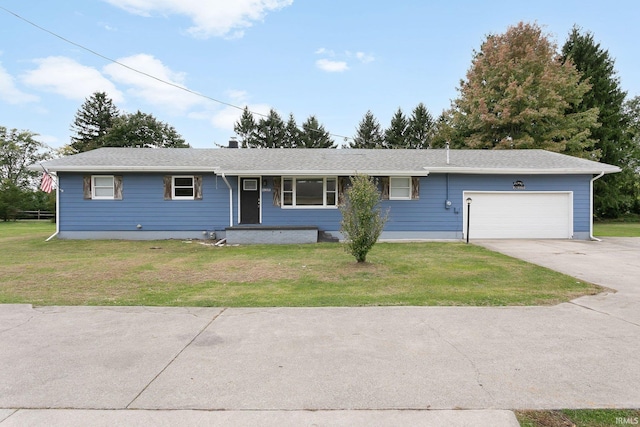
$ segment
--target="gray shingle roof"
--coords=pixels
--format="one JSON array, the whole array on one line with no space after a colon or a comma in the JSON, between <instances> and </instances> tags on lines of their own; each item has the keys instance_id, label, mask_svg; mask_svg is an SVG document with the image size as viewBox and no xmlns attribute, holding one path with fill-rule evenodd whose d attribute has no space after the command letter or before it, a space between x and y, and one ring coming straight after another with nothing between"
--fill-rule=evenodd
<instances>
[{"instance_id":1,"label":"gray shingle roof","mask_svg":"<svg viewBox=\"0 0 640 427\"><path fill-rule=\"evenodd\" d=\"M193 149L103 148L45 162L44 166L50 171L105 172L207 172L224 173L230 175L242 174L279 175L352 175L356 173L364 173L372 175L426 175L430 173L485 173L494 174L515 173L548 174L556 173L581 174L615 173L621 170L615 166L541 150L450 150L448 164L446 149L412 150L316 149Z\"/></svg>"}]
</instances>

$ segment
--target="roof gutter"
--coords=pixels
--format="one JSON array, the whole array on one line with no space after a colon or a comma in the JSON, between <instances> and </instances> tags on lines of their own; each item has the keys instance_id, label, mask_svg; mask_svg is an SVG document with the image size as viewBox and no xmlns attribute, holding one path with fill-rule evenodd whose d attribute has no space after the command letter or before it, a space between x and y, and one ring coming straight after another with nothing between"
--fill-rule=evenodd
<instances>
[{"instance_id":1,"label":"roof gutter","mask_svg":"<svg viewBox=\"0 0 640 427\"><path fill-rule=\"evenodd\" d=\"M229 215L230 215L229 219L230 221L229 226L233 228L233 195L232 188L229 183L226 177L224 172L220 173L219 173L222 178L229 189L229 205L230 203L229 211Z\"/></svg>"},{"instance_id":2,"label":"roof gutter","mask_svg":"<svg viewBox=\"0 0 640 427\"><path fill-rule=\"evenodd\" d=\"M594 195L594 181L595 181L603 176L604 176L605 172L603 170L600 174L591 179L590 184L590 231L589 236L590 240L595 241L601 241L601 240L593 236L593 217Z\"/></svg>"},{"instance_id":3,"label":"roof gutter","mask_svg":"<svg viewBox=\"0 0 640 427\"><path fill-rule=\"evenodd\" d=\"M248 176L252 175L269 176L293 176L316 177L339 176L354 176L360 174L372 176L429 176L429 171L412 170L410 171L386 170L365 170L361 169L355 170L272 170L261 170L257 169L253 170L242 170L226 169L225 172L231 176L241 175Z\"/></svg>"},{"instance_id":4,"label":"roof gutter","mask_svg":"<svg viewBox=\"0 0 640 427\"><path fill-rule=\"evenodd\" d=\"M48 170L58 172L106 173L125 172L163 173L173 172L186 173L195 173L211 171L216 173L217 167L211 168L184 166L103 166L62 166L58 167L54 166L49 167Z\"/></svg>"},{"instance_id":5,"label":"roof gutter","mask_svg":"<svg viewBox=\"0 0 640 427\"><path fill-rule=\"evenodd\" d=\"M472 174L510 175L515 174L545 175L554 174L578 174L582 175L589 174L596 174L602 172L602 170L590 170L571 168L561 168L553 169L533 168L529 169L517 168L485 168L463 167L424 167L432 173ZM602 173L612 173L619 172L619 170L609 170Z\"/></svg>"}]
</instances>

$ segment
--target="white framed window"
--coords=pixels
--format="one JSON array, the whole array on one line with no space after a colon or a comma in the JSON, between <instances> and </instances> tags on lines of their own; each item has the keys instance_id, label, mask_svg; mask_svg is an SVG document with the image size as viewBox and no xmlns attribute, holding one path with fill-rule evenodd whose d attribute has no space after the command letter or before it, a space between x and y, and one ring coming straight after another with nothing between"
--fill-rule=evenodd
<instances>
[{"instance_id":1,"label":"white framed window","mask_svg":"<svg viewBox=\"0 0 640 427\"><path fill-rule=\"evenodd\" d=\"M337 207L338 200L337 177L282 177L282 206L286 208L300 208Z\"/></svg>"},{"instance_id":2,"label":"white framed window","mask_svg":"<svg viewBox=\"0 0 640 427\"><path fill-rule=\"evenodd\" d=\"M390 177L389 186L389 200L411 200L411 177Z\"/></svg>"},{"instance_id":3,"label":"white framed window","mask_svg":"<svg viewBox=\"0 0 640 427\"><path fill-rule=\"evenodd\" d=\"M91 198L95 200L113 200L115 195L115 183L114 176L102 175L92 175L91 178Z\"/></svg>"},{"instance_id":4,"label":"white framed window","mask_svg":"<svg viewBox=\"0 0 640 427\"><path fill-rule=\"evenodd\" d=\"M175 200L194 200L195 196L194 176L172 176L172 187L171 198Z\"/></svg>"}]
</instances>

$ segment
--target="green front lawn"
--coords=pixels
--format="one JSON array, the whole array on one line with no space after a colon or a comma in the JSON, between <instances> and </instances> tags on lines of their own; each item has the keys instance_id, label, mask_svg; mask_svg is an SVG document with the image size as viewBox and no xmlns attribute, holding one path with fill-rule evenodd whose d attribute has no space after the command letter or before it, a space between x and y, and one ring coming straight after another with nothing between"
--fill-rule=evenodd
<instances>
[{"instance_id":1,"label":"green front lawn","mask_svg":"<svg viewBox=\"0 0 640 427\"><path fill-rule=\"evenodd\" d=\"M624 425L630 426L635 425L640 425L640 410L628 409L583 409L581 410L560 410L538 411L516 411L516 415L521 427L565 427L569 426L584 427L607 427L611 426Z\"/></svg>"},{"instance_id":2,"label":"green front lawn","mask_svg":"<svg viewBox=\"0 0 640 427\"><path fill-rule=\"evenodd\" d=\"M461 243L379 243L373 249L366 264L358 264L337 244L232 246L220 247L176 240L156 241L114 241L44 240L56 230L51 223L18 222L0 224L0 303L29 303L37 305L149 305L172 306L353 306L406 305L472 305L483 306L555 304L581 295L598 293L601 288L558 273L472 245Z\"/></svg>"},{"instance_id":3,"label":"green front lawn","mask_svg":"<svg viewBox=\"0 0 640 427\"><path fill-rule=\"evenodd\" d=\"M640 237L640 222L607 221L594 223L594 231L593 233L595 237Z\"/></svg>"}]
</instances>

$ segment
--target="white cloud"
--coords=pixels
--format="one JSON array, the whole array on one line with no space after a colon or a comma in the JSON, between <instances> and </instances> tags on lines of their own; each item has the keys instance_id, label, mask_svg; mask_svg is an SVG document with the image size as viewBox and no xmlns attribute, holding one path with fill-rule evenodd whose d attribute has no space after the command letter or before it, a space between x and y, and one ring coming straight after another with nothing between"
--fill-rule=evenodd
<instances>
[{"instance_id":1,"label":"white cloud","mask_svg":"<svg viewBox=\"0 0 640 427\"><path fill-rule=\"evenodd\" d=\"M313 52L317 55L321 55L325 57L316 61L316 66L320 69L327 72L343 72L349 70L349 62L353 62L354 59L363 64L371 63L375 60L374 56L360 51L356 52L355 54L348 50L338 55L332 50L322 47Z\"/></svg>"},{"instance_id":2,"label":"white cloud","mask_svg":"<svg viewBox=\"0 0 640 427\"><path fill-rule=\"evenodd\" d=\"M132 13L147 17L155 14L176 14L188 16L194 25L186 30L195 37L204 38L221 36L235 38L244 36L243 30L252 26L254 21L261 21L268 13L291 5L294 0L211 0L207 1L197 0L104 0L113 5Z\"/></svg>"},{"instance_id":3,"label":"white cloud","mask_svg":"<svg viewBox=\"0 0 640 427\"><path fill-rule=\"evenodd\" d=\"M327 59L320 59L316 61L316 66L320 69L327 72L343 72L349 69L347 63L343 61L335 61Z\"/></svg>"},{"instance_id":4,"label":"white cloud","mask_svg":"<svg viewBox=\"0 0 640 427\"><path fill-rule=\"evenodd\" d=\"M14 78L8 73L4 67L0 63L0 98L10 104L17 105L40 101L37 96L22 92L15 85Z\"/></svg>"},{"instance_id":5,"label":"white cloud","mask_svg":"<svg viewBox=\"0 0 640 427\"><path fill-rule=\"evenodd\" d=\"M320 55L326 55L331 57L335 56L335 52L332 50L327 49L323 47L318 49L313 53Z\"/></svg>"},{"instance_id":6,"label":"white cloud","mask_svg":"<svg viewBox=\"0 0 640 427\"><path fill-rule=\"evenodd\" d=\"M185 88L185 73L173 71L159 60L151 55L143 54L139 54L118 59L118 62L132 68L127 68L115 63L108 64L104 68L105 73L118 83L129 86L127 93L142 99L148 103L183 112L197 105L208 102L203 98L179 88ZM132 69L138 70L146 75L133 71ZM171 83L171 85L162 82L162 81ZM159 79L158 81L149 75Z\"/></svg>"},{"instance_id":7,"label":"white cloud","mask_svg":"<svg viewBox=\"0 0 640 427\"><path fill-rule=\"evenodd\" d=\"M119 30L117 28L105 23L99 23L99 25L103 28L108 31L115 32Z\"/></svg>"},{"instance_id":8,"label":"white cloud","mask_svg":"<svg viewBox=\"0 0 640 427\"><path fill-rule=\"evenodd\" d=\"M33 60L39 67L20 76L24 84L50 92L60 94L67 98L77 100L83 100L98 91L106 92L116 103L123 101L123 95L112 82L107 79L95 68L84 66L70 58L50 56L46 58Z\"/></svg>"},{"instance_id":9,"label":"white cloud","mask_svg":"<svg viewBox=\"0 0 640 427\"><path fill-rule=\"evenodd\" d=\"M361 62L365 64L368 63L373 62L375 59L373 55L367 54L363 52L356 52L356 58Z\"/></svg>"},{"instance_id":10,"label":"white cloud","mask_svg":"<svg viewBox=\"0 0 640 427\"><path fill-rule=\"evenodd\" d=\"M227 91L228 96L232 102L233 103L244 103L248 96L247 92L243 90L238 90L232 89Z\"/></svg>"}]
</instances>

